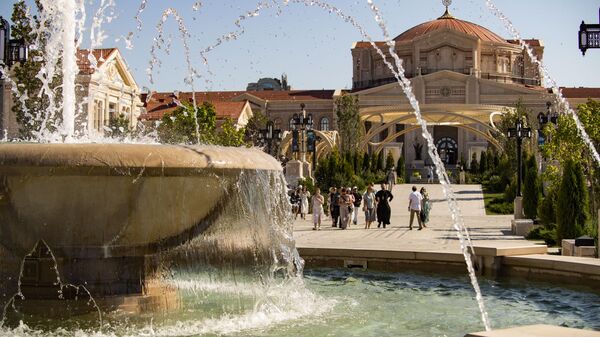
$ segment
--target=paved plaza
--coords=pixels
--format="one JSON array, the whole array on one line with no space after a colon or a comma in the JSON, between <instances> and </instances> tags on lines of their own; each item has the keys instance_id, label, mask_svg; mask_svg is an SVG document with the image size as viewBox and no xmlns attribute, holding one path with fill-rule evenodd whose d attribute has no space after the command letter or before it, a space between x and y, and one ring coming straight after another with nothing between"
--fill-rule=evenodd
<instances>
[{"instance_id":1,"label":"paved plaza","mask_svg":"<svg viewBox=\"0 0 600 337\"><path fill-rule=\"evenodd\" d=\"M312 231L312 215L308 215L306 220L297 219L294 224L294 234L298 248L338 248L409 251L424 252L460 252L460 244L454 229L450 211L441 186L437 184L424 185L428 191L433 205L430 215L430 221L427 228L417 231L418 225L415 218L412 231L408 229L409 215L408 208L408 198L412 185L395 185L393 191L394 199L390 202L392 210L391 225L385 229L377 227L377 222L368 229L364 229L364 213L360 212L358 225L351 225L346 231L331 227L331 219L327 218L321 227L321 231ZM474 245L483 246L492 245L496 247L508 246L533 243L520 236L513 236L510 231L510 221L513 215L486 215L482 190L480 185L451 185L456 194L461 213Z\"/></svg>"}]
</instances>

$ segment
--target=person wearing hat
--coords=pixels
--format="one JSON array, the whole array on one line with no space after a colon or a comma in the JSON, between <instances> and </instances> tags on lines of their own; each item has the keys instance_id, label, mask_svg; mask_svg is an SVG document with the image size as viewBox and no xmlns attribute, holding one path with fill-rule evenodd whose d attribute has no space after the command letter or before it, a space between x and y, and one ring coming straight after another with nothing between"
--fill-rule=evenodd
<instances>
[{"instance_id":1,"label":"person wearing hat","mask_svg":"<svg viewBox=\"0 0 600 337\"><path fill-rule=\"evenodd\" d=\"M357 225L358 221L358 215L362 201L362 196L358 191L357 186L352 187L352 194L354 198L354 203L353 201L354 209L352 220L354 225Z\"/></svg>"}]
</instances>

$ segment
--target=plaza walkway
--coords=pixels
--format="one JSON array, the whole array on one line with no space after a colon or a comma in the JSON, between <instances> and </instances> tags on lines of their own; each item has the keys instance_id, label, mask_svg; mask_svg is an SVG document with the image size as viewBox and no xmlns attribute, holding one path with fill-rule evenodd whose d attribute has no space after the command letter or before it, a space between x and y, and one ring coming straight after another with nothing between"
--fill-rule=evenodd
<instances>
[{"instance_id":1,"label":"plaza walkway","mask_svg":"<svg viewBox=\"0 0 600 337\"><path fill-rule=\"evenodd\" d=\"M364 228L364 213L360 212L358 225L351 225L346 231L331 227L331 222L329 218L323 223L321 231L312 231L312 215L308 215L306 220L296 219L294 226L294 234L298 248L326 248L413 251L418 252L460 252L460 246L453 223L448 205L444 197L441 185L428 184L424 185L428 191L433 205L430 215L430 222L427 228L421 231L415 230L419 227L415 219L412 230L408 230L409 213L407 209L408 205L408 198L412 185L398 185L394 187L393 192L394 198L391 203L392 212L391 225L384 229L377 229L377 222L368 230ZM532 243L519 236L513 236L510 232L511 215L486 215L484 205L482 189L480 185L452 185L465 223L469 230L472 241L475 245L500 247Z\"/></svg>"}]
</instances>

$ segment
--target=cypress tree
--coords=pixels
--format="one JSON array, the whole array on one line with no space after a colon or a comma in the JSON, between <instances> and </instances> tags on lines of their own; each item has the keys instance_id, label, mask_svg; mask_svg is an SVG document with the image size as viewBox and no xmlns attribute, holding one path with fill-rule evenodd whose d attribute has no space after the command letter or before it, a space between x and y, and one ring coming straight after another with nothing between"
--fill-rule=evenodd
<instances>
[{"instance_id":1,"label":"cypress tree","mask_svg":"<svg viewBox=\"0 0 600 337\"><path fill-rule=\"evenodd\" d=\"M390 170L394 167L394 160L392 155L391 152L388 152L386 159L385 170L386 172Z\"/></svg>"},{"instance_id":2,"label":"cypress tree","mask_svg":"<svg viewBox=\"0 0 600 337\"><path fill-rule=\"evenodd\" d=\"M382 171L384 170L384 166L383 151L380 151L377 155L377 160L376 165L377 170L375 171Z\"/></svg>"},{"instance_id":3,"label":"cypress tree","mask_svg":"<svg viewBox=\"0 0 600 337\"><path fill-rule=\"evenodd\" d=\"M535 155L532 154L528 159L526 164L525 177L523 189L523 203L524 213L526 217L531 219L535 219L537 215L537 211L539 203L540 195L540 185L536 162Z\"/></svg>"},{"instance_id":4,"label":"cypress tree","mask_svg":"<svg viewBox=\"0 0 600 337\"><path fill-rule=\"evenodd\" d=\"M486 151L483 151L481 154L479 165L479 172L480 174L484 174L487 171L488 167L487 155Z\"/></svg>"},{"instance_id":5,"label":"cypress tree","mask_svg":"<svg viewBox=\"0 0 600 337\"><path fill-rule=\"evenodd\" d=\"M369 153L367 152L366 151L363 155L362 168L362 172L365 173L369 172L371 168L370 157Z\"/></svg>"},{"instance_id":6,"label":"cypress tree","mask_svg":"<svg viewBox=\"0 0 600 337\"><path fill-rule=\"evenodd\" d=\"M371 172L375 173L377 170L377 153L372 152L370 156Z\"/></svg>"},{"instance_id":7,"label":"cypress tree","mask_svg":"<svg viewBox=\"0 0 600 337\"><path fill-rule=\"evenodd\" d=\"M400 178L403 182L406 180L405 175L406 175L405 166L405 162L403 156L400 156L397 163L396 170L397 176L399 180Z\"/></svg>"},{"instance_id":8,"label":"cypress tree","mask_svg":"<svg viewBox=\"0 0 600 337\"><path fill-rule=\"evenodd\" d=\"M476 174L479 170L479 166L477 160L476 155L477 154L473 153L470 165L470 172L474 174Z\"/></svg>"},{"instance_id":9,"label":"cypress tree","mask_svg":"<svg viewBox=\"0 0 600 337\"><path fill-rule=\"evenodd\" d=\"M564 239L573 239L580 235L587 218L586 208L587 202L587 190L584 182L583 175L580 164L570 159L564 164L562 179L559 188L556 204L557 236L557 241L560 242Z\"/></svg>"}]
</instances>

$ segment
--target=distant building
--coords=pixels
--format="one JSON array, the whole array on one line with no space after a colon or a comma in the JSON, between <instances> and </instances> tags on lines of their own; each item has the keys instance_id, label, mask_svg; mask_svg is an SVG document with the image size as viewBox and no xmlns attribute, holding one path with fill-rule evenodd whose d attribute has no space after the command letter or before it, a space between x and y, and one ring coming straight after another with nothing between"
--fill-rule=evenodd
<instances>
[{"instance_id":1,"label":"distant building","mask_svg":"<svg viewBox=\"0 0 600 337\"><path fill-rule=\"evenodd\" d=\"M246 126L249 120L253 115L253 111L249 100L229 100L229 95L225 100L216 93L212 95L200 92L195 94L197 104L208 102L214 105L216 114L216 126L219 127L228 119L232 120L236 127L238 129ZM180 103L186 103L190 104L194 101L191 93L162 93L152 92L148 100L148 94L142 94L142 99L145 103L143 112L140 117L140 121L148 126L152 126L153 123L161 120L164 115L172 112L178 108Z\"/></svg>"},{"instance_id":2,"label":"distant building","mask_svg":"<svg viewBox=\"0 0 600 337\"><path fill-rule=\"evenodd\" d=\"M109 124L111 120L115 119L122 115L129 120L129 128L135 128L143 106L140 97L140 91L121 54L117 48L95 49L91 51L97 62L97 67L92 67L89 56L89 50L79 50L78 54L77 63L80 70L76 80L81 89L77 91L78 102L82 102L81 120L87 124L87 130L90 134L94 133L101 134Z\"/></svg>"},{"instance_id":3,"label":"distant building","mask_svg":"<svg viewBox=\"0 0 600 337\"><path fill-rule=\"evenodd\" d=\"M334 90L293 90L289 91L229 91L195 92L196 103L209 102L215 106L218 124L226 118L230 118L240 127L245 126L248 120L254 113L259 112L263 114L273 121L276 129L287 131L292 129L291 121L294 114L300 112L300 104L305 102L307 112L312 114L316 130L328 131L334 129ZM162 116L175 110L178 106L176 101L190 104L193 100L190 92L182 93L159 93L153 92L148 100L146 94L142 95L142 101L145 102L144 113L140 116L140 120L146 123L160 120Z\"/></svg>"},{"instance_id":4,"label":"distant building","mask_svg":"<svg viewBox=\"0 0 600 337\"><path fill-rule=\"evenodd\" d=\"M287 75L283 74L281 80L274 78L261 78L258 82L254 83L249 83L246 90L249 91L288 91L292 88L288 84Z\"/></svg>"},{"instance_id":5,"label":"distant building","mask_svg":"<svg viewBox=\"0 0 600 337\"><path fill-rule=\"evenodd\" d=\"M122 56L117 48L95 49L91 51L98 64L94 67L91 63L89 55L90 51L86 49L79 50L77 54L77 63L79 70L76 80L77 107L82 107L77 116L78 121L77 125L85 125L89 134L97 134L104 133L111 120L117 118L122 114L128 119L130 128L135 127L143 105L139 96L139 89ZM11 86L7 80L0 80L0 127L3 137L5 132L11 138L19 136L19 127L15 114L12 110L13 104Z\"/></svg>"}]
</instances>

